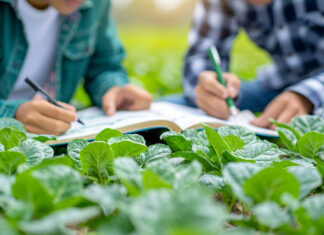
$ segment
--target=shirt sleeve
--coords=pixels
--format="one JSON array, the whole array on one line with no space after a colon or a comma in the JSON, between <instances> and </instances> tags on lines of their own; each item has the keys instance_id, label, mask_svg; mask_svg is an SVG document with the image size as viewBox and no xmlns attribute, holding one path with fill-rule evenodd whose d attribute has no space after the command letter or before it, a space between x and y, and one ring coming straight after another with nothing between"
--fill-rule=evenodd
<instances>
[{"instance_id":1,"label":"shirt sleeve","mask_svg":"<svg viewBox=\"0 0 324 235\"><path fill-rule=\"evenodd\" d=\"M213 67L208 56L208 48L213 45L217 46L222 62L222 69L227 72L229 68L230 54L233 40L238 32L238 26L234 17L229 7L225 4L223 0L201 0L195 7L193 19L193 25L189 35L189 50L186 56L184 68L184 73L183 84L185 95L190 101L194 103L195 99L194 89L197 83L198 76L202 71L213 70Z\"/></svg>"},{"instance_id":2,"label":"shirt sleeve","mask_svg":"<svg viewBox=\"0 0 324 235\"><path fill-rule=\"evenodd\" d=\"M27 100L14 100L10 101L2 100L1 98L0 103L0 116L1 118L5 117L9 117L14 118L17 110L22 103L27 102Z\"/></svg>"},{"instance_id":3,"label":"shirt sleeve","mask_svg":"<svg viewBox=\"0 0 324 235\"><path fill-rule=\"evenodd\" d=\"M308 79L302 81L294 85L287 88L286 90L288 91L292 91L298 93L302 95L312 102L313 106L314 104L313 114L319 114L323 116L324 118L324 111L323 113L324 105L324 72Z\"/></svg>"},{"instance_id":4,"label":"shirt sleeve","mask_svg":"<svg viewBox=\"0 0 324 235\"><path fill-rule=\"evenodd\" d=\"M88 71L85 77L85 88L92 100L94 104L100 107L102 106L102 98L109 89L115 86L122 86L128 83L128 77L126 72L122 65L125 54L123 47L117 35L114 22L111 17L110 8L110 0L102 10L103 14L99 28L97 32L97 40L95 52L91 59Z\"/></svg>"}]
</instances>

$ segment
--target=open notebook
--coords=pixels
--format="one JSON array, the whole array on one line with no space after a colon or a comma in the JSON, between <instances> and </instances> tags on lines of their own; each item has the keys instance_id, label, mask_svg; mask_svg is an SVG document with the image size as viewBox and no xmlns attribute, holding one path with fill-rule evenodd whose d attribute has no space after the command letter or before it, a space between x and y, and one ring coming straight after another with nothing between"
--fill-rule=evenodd
<instances>
[{"instance_id":1,"label":"open notebook","mask_svg":"<svg viewBox=\"0 0 324 235\"><path fill-rule=\"evenodd\" d=\"M86 125L84 126L78 123L73 123L71 129L63 135L58 137L56 141L50 141L46 144L60 144L69 142L75 139L84 139L88 140L93 139L102 129L109 128L117 129L124 133L129 132L134 132L157 128L166 128L173 131L180 132L186 129L197 129L201 128L201 123L204 123L214 128L226 125L240 125L245 126L256 133L256 134L268 137L276 137L278 136L276 132L271 130L255 127L248 123L256 117L249 111L242 111L237 116L226 121L211 117L207 115L202 111L198 109L164 102L154 102L152 105L150 110L144 111L118 111L113 117L107 117L102 110L96 107L92 107L82 111L78 112L78 116Z\"/></svg>"}]
</instances>

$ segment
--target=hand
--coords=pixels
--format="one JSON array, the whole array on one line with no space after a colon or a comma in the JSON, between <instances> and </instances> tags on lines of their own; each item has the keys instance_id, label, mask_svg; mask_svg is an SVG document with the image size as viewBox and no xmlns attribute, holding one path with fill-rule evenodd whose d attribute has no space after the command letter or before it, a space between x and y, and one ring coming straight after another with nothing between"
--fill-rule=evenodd
<instances>
[{"instance_id":1,"label":"hand","mask_svg":"<svg viewBox=\"0 0 324 235\"><path fill-rule=\"evenodd\" d=\"M198 83L195 89L196 97L196 102L197 106L208 114L215 117L223 119L228 119L230 116L230 112L226 102L227 97L236 98L238 94L240 87L240 81L236 75L228 73L224 73L223 76L227 84L227 88L220 84L217 78L217 73L209 71L204 71L199 76Z\"/></svg>"},{"instance_id":2,"label":"hand","mask_svg":"<svg viewBox=\"0 0 324 235\"><path fill-rule=\"evenodd\" d=\"M28 132L38 134L60 135L66 131L71 127L71 122L77 121L77 117L75 108L71 105L59 102L66 110L56 106L44 100L35 99L31 101L21 104L18 109L16 113L15 118L21 122L22 122Z\"/></svg>"},{"instance_id":3,"label":"hand","mask_svg":"<svg viewBox=\"0 0 324 235\"><path fill-rule=\"evenodd\" d=\"M275 126L268 120L271 118L275 119L277 122L289 124L291 120L295 117L308 114L312 112L313 108L313 104L305 97L297 93L288 91L283 93L275 98L266 108L264 112L260 117L250 123L254 125L265 128L275 129Z\"/></svg>"},{"instance_id":4,"label":"hand","mask_svg":"<svg viewBox=\"0 0 324 235\"><path fill-rule=\"evenodd\" d=\"M116 86L110 89L103 97L102 102L102 106L105 113L109 116L113 115L117 110L140 110L149 109L152 102L152 96L145 90L141 88L131 84L121 87Z\"/></svg>"}]
</instances>

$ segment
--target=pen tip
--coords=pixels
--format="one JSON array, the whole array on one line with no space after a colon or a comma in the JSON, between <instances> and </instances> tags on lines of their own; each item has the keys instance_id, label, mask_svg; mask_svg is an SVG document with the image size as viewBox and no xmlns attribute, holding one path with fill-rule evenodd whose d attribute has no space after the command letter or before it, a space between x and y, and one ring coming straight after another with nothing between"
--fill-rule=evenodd
<instances>
[{"instance_id":1,"label":"pen tip","mask_svg":"<svg viewBox=\"0 0 324 235\"><path fill-rule=\"evenodd\" d=\"M85 125L85 123L79 119L77 120L80 124Z\"/></svg>"}]
</instances>

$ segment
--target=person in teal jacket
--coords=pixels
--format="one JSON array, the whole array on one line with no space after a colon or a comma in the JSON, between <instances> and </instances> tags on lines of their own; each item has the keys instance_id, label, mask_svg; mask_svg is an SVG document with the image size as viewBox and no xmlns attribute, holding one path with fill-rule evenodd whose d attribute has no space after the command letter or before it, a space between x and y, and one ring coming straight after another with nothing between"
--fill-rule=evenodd
<instances>
[{"instance_id":1,"label":"person in teal jacket","mask_svg":"<svg viewBox=\"0 0 324 235\"><path fill-rule=\"evenodd\" d=\"M22 122L28 132L40 134L53 134L58 135L70 128L71 123L77 119L76 111L72 106L67 104L73 95L81 79L85 79L84 85L94 105L102 107L107 115L113 115L117 109L132 110L149 109L152 100L150 94L143 89L129 83L126 72L121 64L125 56L123 48L117 36L110 12L111 4L110 0L0 0L0 117L13 117ZM64 110L53 105L42 99L36 99L33 91L24 81L24 77L29 77L42 85L44 89L63 104L69 110Z\"/></svg>"}]
</instances>

